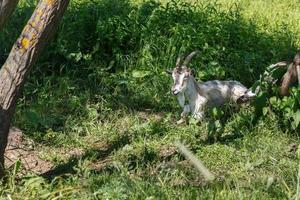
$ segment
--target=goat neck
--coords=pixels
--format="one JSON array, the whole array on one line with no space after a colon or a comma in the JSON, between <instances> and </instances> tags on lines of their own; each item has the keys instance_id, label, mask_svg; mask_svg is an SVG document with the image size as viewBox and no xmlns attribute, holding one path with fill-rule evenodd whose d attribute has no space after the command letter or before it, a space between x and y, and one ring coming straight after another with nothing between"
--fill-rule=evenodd
<instances>
[{"instance_id":1,"label":"goat neck","mask_svg":"<svg viewBox=\"0 0 300 200\"><path fill-rule=\"evenodd\" d=\"M198 84L193 76L192 75L187 78L187 87L185 91L185 93L189 100L190 101L196 100L198 96L199 95L203 96L203 92L202 91L199 87Z\"/></svg>"}]
</instances>

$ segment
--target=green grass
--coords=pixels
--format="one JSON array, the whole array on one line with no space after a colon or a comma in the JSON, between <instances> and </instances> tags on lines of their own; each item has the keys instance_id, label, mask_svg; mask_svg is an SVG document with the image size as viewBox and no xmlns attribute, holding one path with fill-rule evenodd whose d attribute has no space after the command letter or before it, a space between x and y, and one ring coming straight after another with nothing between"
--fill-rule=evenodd
<instances>
[{"instance_id":1,"label":"green grass","mask_svg":"<svg viewBox=\"0 0 300 200\"><path fill-rule=\"evenodd\" d=\"M199 48L201 55L192 60L191 67L196 69L198 80L223 79L235 79L250 87L269 64L291 57L299 47L300 29L300 10L297 1L246 0L240 1L227 0L211 1L163 1L73 0L65 16L58 34L42 55L31 74L20 97L13 124L23 130L26 137L36 141L40 157L52 162L56 167L54 176L43 177L32 173L22 177L16 176L13 170L8 171L11 175L6 182L1 183L0 192L1 198L24 199L239 199L296 199L298 182L299 157L298 152L290 152L290 145L299 143L297 131L291 131L279 116L272 113L266 116L256 116L251 104L238 109L233 107L223 108L224 114L216 118L212 117L200 124L176 125L180 110L175 98L170 94L171 80L164 71L174 66L177 56ZM0 64L4 62L7 54L33 9L35 1L21 1L13 17L0 34ZM174 143L177 139L183 141L192 151L216 176L216 181L206 182L198 171L177 152ZM211 133L210 126L218 119L223 127L217 130L222 137L214 143L207 138ZM83 152L80 156L68 158L61 153L62 149L69 151L80 148ZM272 179L272 184L267 188L267 182Z\"/></svg>"}]
</instances>

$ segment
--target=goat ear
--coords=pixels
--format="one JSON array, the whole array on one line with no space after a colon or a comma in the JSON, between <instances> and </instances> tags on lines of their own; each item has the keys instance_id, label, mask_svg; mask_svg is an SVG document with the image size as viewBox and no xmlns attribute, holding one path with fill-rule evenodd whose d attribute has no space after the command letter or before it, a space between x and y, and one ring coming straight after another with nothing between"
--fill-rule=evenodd
<instances>
[{"instance_id":1,"label":"goat ear","mask_svg":"<svg viewBox=\"0 0 300 200\"><path fill-rule=\"evenodd\" d=\"M189 74L193 76L195 76L196 73L194 69L190 69Z\"/></svg>"},{"instance_id":2,"label":"goat ear","mask_svg":"<svg viewBox=\"0 0 300 200\"><path fill-rule=\"evenodd\" d=\"M173 72L171 71L173 70L167 69L165 72L170 75L172 75Z\"/></svg>"}]
</instances>

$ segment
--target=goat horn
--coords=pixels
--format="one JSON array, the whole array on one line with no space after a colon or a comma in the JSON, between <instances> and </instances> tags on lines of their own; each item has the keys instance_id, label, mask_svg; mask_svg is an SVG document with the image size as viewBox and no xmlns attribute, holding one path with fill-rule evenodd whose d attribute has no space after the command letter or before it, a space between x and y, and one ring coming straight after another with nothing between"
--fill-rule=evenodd
<instances>
[{"instance_id":1,"label":"goat horn","mask_svg":"<svg viewBox=\"0 0 300 200\"><path fill-rule=\"evenodd\" d=\"M283 67L289 65L290 62L286 61L282 61L277 63L276 62L275 66Z\"/></svg>"},{"instance_id":2,"label":"goat horn","mask_svg":"<svg viewBox=\"0 0 300 200\"><path fill-rule=\"evenodd\" d=\"M272 69L279 67L280 68L287 68L290 63L289 61L282 61L280 62L279 62L275 64L270 65L269 68Z\"/></svg>"},{"instance_id":3,"label":"goat horn","mask_svg":"<svg viewBox=\"0 0 300 200\"><path fill-rule=\"evenodd\" d=\"M200 52L198 51L194 51L188 55L185 59L183 63L183 66L187 66L188 64L194 56L198 53Z\"/></svg>"},{"instance_id":4,"label":"goat horn","mask_svg":"<svg viewBox=\"0 0 300 200\"><path fill-rule=\"evenodd\" d=\"M181 57L179 55L176 61L176 67L180 67Z\"/></svg>"}]
</instances>

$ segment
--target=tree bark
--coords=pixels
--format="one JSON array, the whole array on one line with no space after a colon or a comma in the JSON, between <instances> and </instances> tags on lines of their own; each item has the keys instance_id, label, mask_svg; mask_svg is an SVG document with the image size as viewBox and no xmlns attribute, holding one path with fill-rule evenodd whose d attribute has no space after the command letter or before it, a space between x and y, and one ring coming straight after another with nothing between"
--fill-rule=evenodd
<instances>
[{"instance_id":1,"label":"tree bark","mask_svg":"<svg viewBox=\"0 0 300 200\"><path fill-rule=\"evenodd\" d=\"M0 176L4 176L4 154L7 143L7 140L10 123L16 104L20 89L24 83L29 72L42 50L49 41L55 32L66 8L68 7L69 0L40 0L35 10L21 34L13 46L8 58L0 70Z\"/></svg>"},{"instance_id":2,"label":"tree bark","mask_svg":"<svg viewBox=\"0 0 300 200\"><path fill-rule=\"evenodd\" d=\"M0 0L0 30L2 29L5 23L8 19L11 14L17 5L19 0Z\"/></svg>"}]
</instances>

